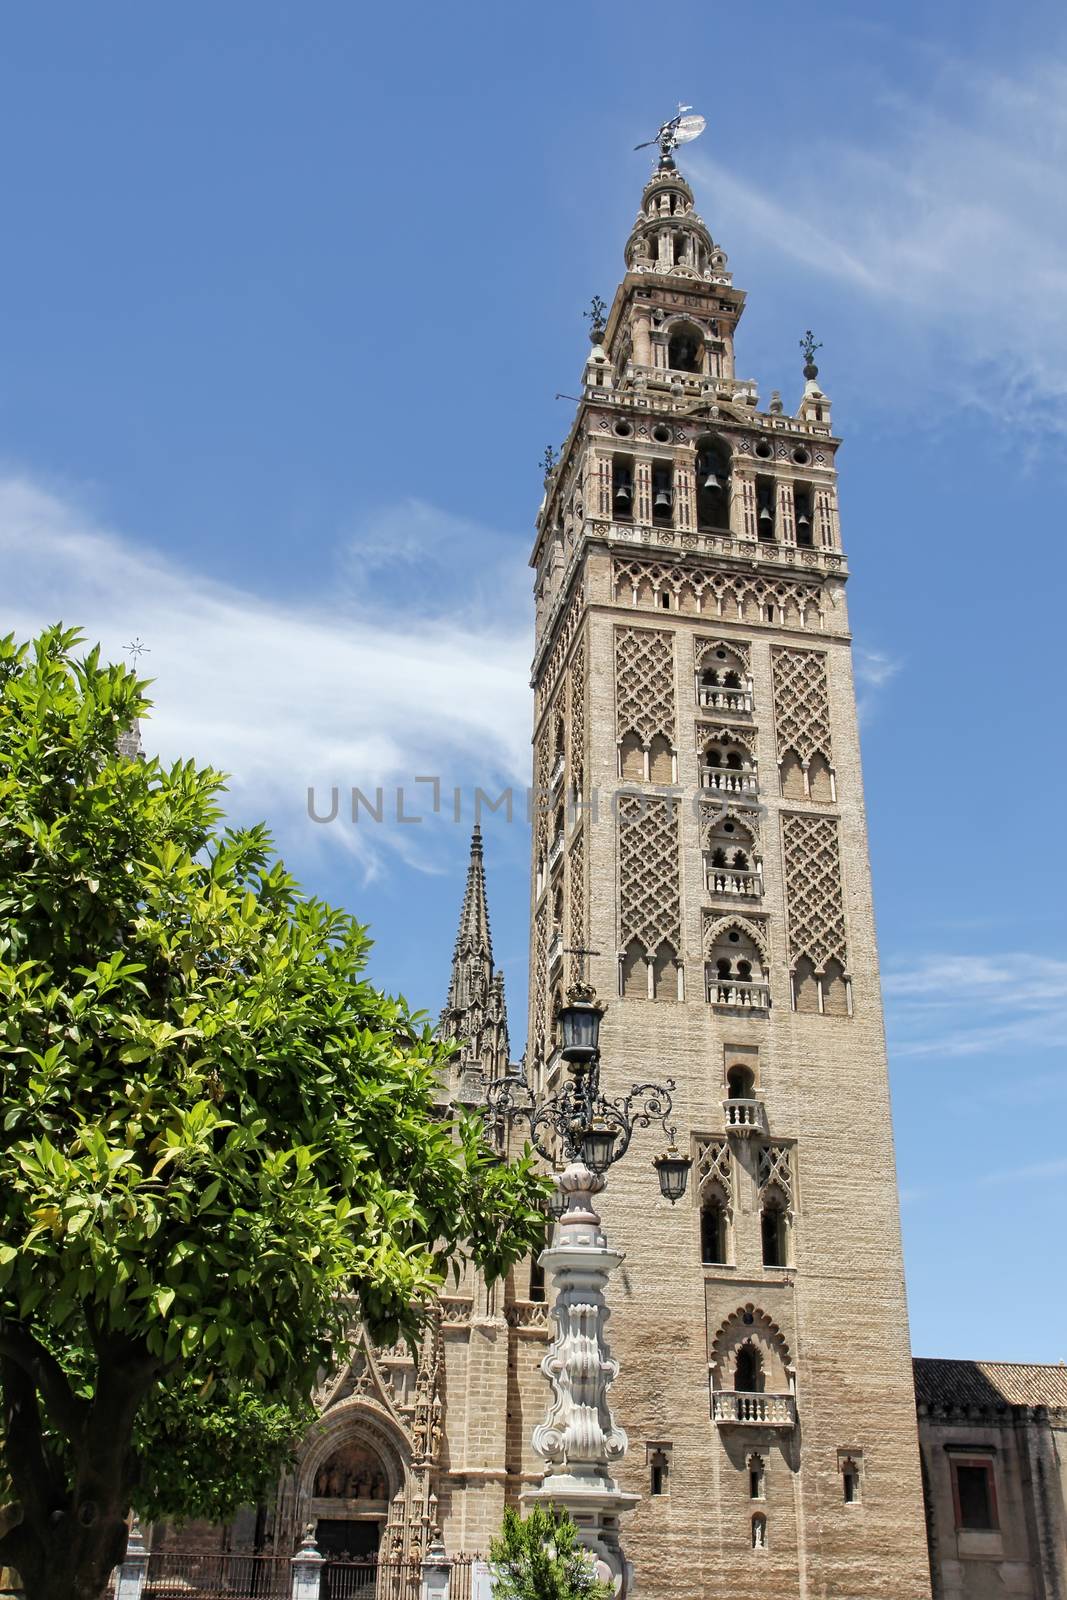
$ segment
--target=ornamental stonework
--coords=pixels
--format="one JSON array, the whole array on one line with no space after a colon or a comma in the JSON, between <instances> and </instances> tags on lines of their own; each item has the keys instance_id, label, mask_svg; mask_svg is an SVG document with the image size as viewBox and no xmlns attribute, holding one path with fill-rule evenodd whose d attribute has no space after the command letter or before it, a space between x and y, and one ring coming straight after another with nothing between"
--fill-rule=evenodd
<instances>
[{"instance_id":1,"label":"ornamental stonework","mask_svg":"<svg viewBox=\"0 0 1067 1600\"><path fill-rule=\"evenodd\" d=\"M679 871L679 804L674 799L623 794L618 801L620 950L636 938L651 957L665 940L677 954L681 954L681 909Z\"/></svg>"},{"instance_id":2,"label":"ornamental stonework","mask_svg":"<svg viewBox=\"0 0 1067 1600\"><path fill-rule=\"evenodd\" d=\"M670 564L641 559L617 559L614 564L614 594L617 603L662 608L662 594L669 595L672 610L686 613L717 616L730 620L772 620L786 627L819 628L822 624L822 589L818 583L691 565L683 561Z\"/></svg>"},{"instance_id":3,"label":"ornamental stonework","mask_svg":"<svg viewBox=\"0 0 1067 1600\"><path fill-rule=\"evenodd\" d=\"M777 748L780 760L791 748L805 764L819 753L831 767L832 761L826 657L824 652L775 647L772 651L772 670Z\"/></svg>"},{"instance_id":4,"label":"ornamental stonework","mask_svg":"<svg viewBox=\"0 0 1067 1600\"><path fill-rule=\"evenodd\" d=\"M622 627L615 631L616 737L621 740L627 733L636 733L646 745L656 734L664 737L673 748L675 743L674 635L668 632L643 628Z\"/></svg>"},{"instance_id":5,"label":"ornamental stonework","mask_svg":"<svg viewBox=\"0 0 1067 1600\"><path fill-rule=\"evenodd\" d=\"M837 820L831 817L784 813L781 820L785 873L790 965L795 969L801 958L808 957L817 973L823 973L831 959L839 962L843 972L849 971Z\"/></svg>"}]
</instances>

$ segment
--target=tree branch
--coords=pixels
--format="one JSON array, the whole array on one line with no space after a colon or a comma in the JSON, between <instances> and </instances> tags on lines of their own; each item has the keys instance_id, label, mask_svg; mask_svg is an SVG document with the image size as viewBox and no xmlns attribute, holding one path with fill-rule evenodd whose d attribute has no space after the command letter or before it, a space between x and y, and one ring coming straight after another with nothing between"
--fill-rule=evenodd
<instances>
[{"instance_id":1,"label":"tree branch","mask_svg":"<svg viewBox=\"0 0 1067 1600\"><path fill-rule=\"evenodd\" d=\"M0 1318L0 1356L21 1369L32 1381L40 1395L50 1419L71 1444L77 1447L81 1440L88 1415L88 1403L75 1394L60 1363L27 1329L7 1319Z\"/></svg>"}]
</instances>

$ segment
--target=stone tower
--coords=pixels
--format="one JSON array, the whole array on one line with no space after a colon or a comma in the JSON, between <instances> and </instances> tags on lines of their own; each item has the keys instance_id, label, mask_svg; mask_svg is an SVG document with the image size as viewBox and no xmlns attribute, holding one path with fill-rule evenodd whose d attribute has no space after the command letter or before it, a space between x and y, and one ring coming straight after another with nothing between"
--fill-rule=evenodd
<instances>
[{"instance_id":1,"label":"stone tower","mask_svg":"<svg viewBox=\"0 0 1067 1600\"><path fill-rule=\"evenodd\" d=\"M605 1090L673 1076L679 1137L694 1157L690 1194L674 1209L662 1199L648 1162L659 1148L641 1132L610 1178L602 1209L610 1238L628 1257L612 1288L611 1344L622 1365L612 1404L631 1441L619 1480L644 1497L624 1532L640 1595L920 1600L929 1590L885 1054L836 482L831 412L807 341L804 392L794 416L735 375L734 338L745 301L669 153L648 182L625 252L626 274L605 316L596 315L581 402L559 460L549 472L537 529L534 778L541 804L534 827L529 1070L545 1093L560 1082L553 1013L576 974L573 949L590 948L588 974L609 1006L601 1034Z\"/></svg>"}]
</instances>

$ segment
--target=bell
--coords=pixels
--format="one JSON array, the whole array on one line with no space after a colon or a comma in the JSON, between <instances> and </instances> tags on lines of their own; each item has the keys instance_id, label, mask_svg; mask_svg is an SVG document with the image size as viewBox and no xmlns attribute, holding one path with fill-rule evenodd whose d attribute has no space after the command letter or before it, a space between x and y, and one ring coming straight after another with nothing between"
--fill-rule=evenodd
<instances>
[{"instance_id":1,"label":"bell","mask_svg":"<svg viewBox=\"0 0 1067 1600\"><path fill-rule=\"evenodd\" d=\"M811 527L811 522L809 516L805 513L802 513L797 520L798 527Z\"/></svg>"},{"instance_id":2,"label":"bell","mask_svg":"<svg viewBox=\"0 0 1067 1600\"><path fill-rule=\"evenodd\" d=\"M705 491L716 492L722 490L724 486L717 477L714 471L710 471L704 481L702 486Z\"/></svg>"},{"instance_id":3,"label":"bell","mask_svg":"<svg viewBox=\"0 0 1067 1600\"><path fill-rule=\"evenodd\" d=\"M773 515L766 505L760 509L758 520L761 522L773 523Z\"/></svg>"},{"instance_id":4,"label":"bell","mask_svg":"<svg viewBox=\"0 0 1067 1600\"><path fill-rule=\"evenodd\" d=\"M656 490L653 503L655 511L669 511L671 508L671 495L669 490L664 488L660 488Z\"/></svg>"},{"instance_id":5,"label":"bell","mask_svg":"<svg viewBox=\"0 0 1067 1600\"><path fill-rule=\"evenodd\" d=\"M632 499L632 491L629 482L624 480L619 485L615 492L615 501L617 505L628 506Z\"/></svg>"}]
</instances>

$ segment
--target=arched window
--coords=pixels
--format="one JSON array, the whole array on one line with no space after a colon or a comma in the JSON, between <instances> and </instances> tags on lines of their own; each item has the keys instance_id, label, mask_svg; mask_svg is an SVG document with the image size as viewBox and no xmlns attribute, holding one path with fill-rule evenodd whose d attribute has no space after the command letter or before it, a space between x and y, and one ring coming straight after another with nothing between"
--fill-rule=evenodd
<instances>
[{"instance_id":1,"label":"arched window","mask_svg":"<svg viewBox=\"0 0 1067 1600\"><path fill-rule=\"evenodd\" d=\"M764 1266L779 1267L788 1265L788 1226L785 1208L780 1196L772 1192L765 1197L761 1211L762 1258Z\"/></svg>"},{"instance_id":2,"label":"arched window","mask_svg":"<svg viewBox=\"0 0 1067 1600\"><path fill-rule=\"evenodd\" d=\"M664 943L657 950L652 962L652 992L658 1000L678 1000L678 964L673 945Z\"/></svg>"},{"instance_id":3,"label":"arched window","mask_svg":"<svg viewBox=\"0 0 1067 1600\"><path fill-rule=\"evenodd\" d=\"M653 522L659 525L670 525L673 520L674 494L673 481L673 471L669 464L661 463L654 466L652 474L652 512Z\"/></svg>"},{"instance_id":4,"label":"arched window","mask_svg":"<svg viewBox=\"0 0 1067 1600\"><path fill-rule=\"evenodd\" d=\"M612 469L612 508L614 516L630 518L633 512L633 463L630 457L617 455L613 458Z\"/></svg>"},{"instance_id":5,"label":"arched window","mask_svg":"<svg viewBox=\"0 0 1067 1600\"><path fill-rule=\"evenodd\" d=\"M648 998L648 964L644 946L636 939L632 939L626 948L621 963L621 992L625 998Z\"/></svg>"},{"instance_id":6,"label":"arched window","mask_svg":"<svg viewBox=\"0 0 1067 1600\"><path fill-rule=\"evenodd\" d=\"M697 525L700 530L726 530L730 524L730 455L725 445L713 435L708 434L698 439L696 449Z\"/></svg>"},{"instance_id":7,"label":"arched window","mask_svg":"<svg viewBox=\"0 0 1067 1600\"><path fill-rule=\"evenodd\" d=\"M662 733L652 737L649 747L649 760L650 778L653 783L661 785L671 785L674 780L674 771L673 752L669 741Z\"/></svg>"},{"instance_id":8,"label":"arched window","mask_svg":"<svg viewBox=\"0 0 1067 1600\"><path fill-rule=\"evenodd\" d=\"M726 1264L727 1259L727 1223L726 1210L720 1196L713 1194L704 1198L700 1214L701 1260L704 1265Z\"/></svg>"},{"instance_id":9,"label":"arched window","mask_svg":"<svg viewBox=\"0 0 1067 1600\"><path fill-rule=\"evenodd\" d=\"M794 1007L797 1012L811 1014L819 1013L819 985L813 963L809 957L803 956L797 961L793 978Z\"/></svg>"},{"instance_id":10,"label":"arched window","mask_svg":"<svg viewBox=\"0 0 1067 1600\"><path fill-rule=\"evenodd\" d=\"M754 1099L755 1082L754 1075L748 1067L741 1065L734 1065L729 1068L727 1075L728 1096L732 1099Z\"/></svg>"},{"instance_id":11,"label":"arched window","mask_svg":"<svg viewBox=\"0 0 1067 1600\"><path fill-rule=\"evenodd\" d=\"M835 958L831 958L827 963L823 977L823 1009L825 1014L833 1016L845 1016L849 1015L848 985L841 963Z\"/></svg>"},{"instance_id":12,"label":"arched window","mask_svg":"<svg viewBox=\"0 0 1067 1600\"><path fill-rule=\"evenodd\" d=\"M762 1358L755 1344L749 1340L740 1345L737 1351L734 1375L734 1387L736 1392L753 1393L763 1392L764 1387L764 1371Z\"/></svg>"},{"instance_id":13,"label":"arched window","mask_svg":"<svg viewBox=\"0 0 1067 1600\"><path fill-rule=\"evenodd\" d=\"M626 733L620 743L620 775L625 781L643 782L645 775L645 757L642 742L639 735L633 731Z\"/></svg>"},{"instance_id":14,"label":"arched window","mask_svg":"<svg viewBox=\"0 0 1067 1600\"><path fill-rule=\"evenodd\" d=\"M821 752L815 752L810 759L808 773L808 784L810 799L827 805L833 801L833 786L829 764Z\"/></svg>"},{"instance_id":15,"label":"arched window","mask_svg":"<svg viewBox=\"0 0 1067 1600\"><path fill-rule=\"evenodd\" d=\"M783 797L790 799L805 799L807 795L802 764L795 750L789 749L782 759L780 766L781 790Z\"/></svg>"},{"instance_id":16,"label":"arched window","mask_svg":"<svg viewBox=\"0 0 1067 1600\"><path fill-rule=\"evenodd\" d=\"M684 323L675 325L672 330L668 345L668 367L672 370L694 373L703 372L703 347L704 343L702 331L693 324Z\"/></svg>"}]
</instances>

